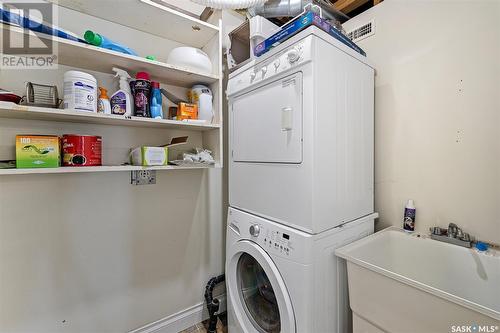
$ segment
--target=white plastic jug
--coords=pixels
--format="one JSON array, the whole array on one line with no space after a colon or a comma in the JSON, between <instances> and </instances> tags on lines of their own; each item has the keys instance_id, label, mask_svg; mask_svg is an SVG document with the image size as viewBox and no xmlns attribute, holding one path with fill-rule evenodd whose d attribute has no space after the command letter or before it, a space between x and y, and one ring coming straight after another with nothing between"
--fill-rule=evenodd
<instances>
[{"instance_id":1,"label":"white plastic jug","mask_svg":"<svg viewBox=\"0 0 500 333\"><path fill-rule=\"evenodd\" d=\"M201 85L196 85L191 89L189 94L191 103L198 105L198 119L205 120L211 123L214 117L212 101L213 101L213 96L211 90L207 86Z\"/></svg>"}]
</instances>

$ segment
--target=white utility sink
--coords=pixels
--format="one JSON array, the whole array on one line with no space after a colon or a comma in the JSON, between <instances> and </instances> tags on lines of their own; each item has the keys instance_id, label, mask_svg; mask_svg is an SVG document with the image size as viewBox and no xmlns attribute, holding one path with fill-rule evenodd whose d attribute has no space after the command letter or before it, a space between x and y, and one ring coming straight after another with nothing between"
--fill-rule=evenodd
<instances>
[{"instance_id":1,"label":"white utility sink","mask_svg":"<svg viewBox=\"0 0 500 333\"><path fill-rule=\"evenodd\" d=\"M409 234L398 228L391 227L336 250L336 255L347 260L350 304L353 314L353 332L466 332L468 328L472 332L500 332L500 252L493 250L483 252L433 240L425 235L415 233Z\"/></svg>"}]
</instances>

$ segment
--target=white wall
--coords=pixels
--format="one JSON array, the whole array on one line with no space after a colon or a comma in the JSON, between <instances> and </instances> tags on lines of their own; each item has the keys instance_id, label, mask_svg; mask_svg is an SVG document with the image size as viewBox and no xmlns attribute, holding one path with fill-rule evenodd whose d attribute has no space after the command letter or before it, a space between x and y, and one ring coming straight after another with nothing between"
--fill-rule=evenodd
<instances>
[{"instance_id":1,"label":"white wall","mask_svg":"<svg viewBox=\"0 0 500 333\"><path fill-rule=\"evenodd\" d=\"M130 173L120 173L0 176L0 332L125 332L201 304L205 285L209 278L224 272L225 198L222 170L191 170L187 171L158 172L157 185L137 187L130 185ZM131 142L156 143L166 141L177 132L163 130L46 122L24 122L1 119L0 124L0 159L13 158L13 135L36 129L37 133L84 132L123 139L123 148L127 149ZM170 49L178 45L159 38L64 9L60 9L60 25L81 35L87 28L103 32L111 38L129 45L142 54L156 54L160 60L165 60ZM0 86L22 95L25 80L59 83L67 67L61 66L59 70L50 71L0 72ZM111 83L111 76L94 72L100 82ZM199 133L192 132L193 145L201 141Z\"/></svg>"},{"instance_id":2,"label":"white wall","mask_svg":"<svg viewBox=\"0 0 500 333\"><path fill-rule=\"evenodd\" d=\"M500 2L479 0L461 1L387 0L351 20L344 25L347 31L374 18L376 27L376 35L358 42L376 66L376 208L380 213L378 229L389 225L401 226L404 203L408 198L414 199L417 207L417 231L426 232L433 225L447 226L448 222L454 222L480 239L500 243L500 220L498 212L500 204Z\"/></svg>"}]
</instances>

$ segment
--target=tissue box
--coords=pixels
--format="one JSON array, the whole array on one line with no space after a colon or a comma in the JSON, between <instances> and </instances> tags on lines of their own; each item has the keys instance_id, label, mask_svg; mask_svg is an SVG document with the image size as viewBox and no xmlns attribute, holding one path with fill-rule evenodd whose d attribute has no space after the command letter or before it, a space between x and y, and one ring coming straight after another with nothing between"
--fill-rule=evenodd
<instances>
[{"instance_id":1,"label":"tissue box","mask_svg":"<svg viewBox=\"0 0 500 333\"><path fill-rule=\"evenodd\" d=\"M168 164L168 147L157 147L143 146L132 149L131 154L131 162L133 165L144 166L162 166Z\"/></svg>"},{"instance_id":2,"label":"tissue box","mask_svg":"<svg viewBox=\"0 0 500 333\"><path fill-rule=\"evenodd\" d=\"M60 166L60 158L61 154L60 145L60 140L58 136L30 135L16 135L16 168L54 168Z\"/></svg>"},{"instance_id":3,"label":"tissue box","mask_svg":"<svg viewBox=\"0 0 500 333\"><path fill-rule=\"evenodd\" d=\"M181 137L176 137L172 138L170 143L158 147L152 146L144 146L135 148L131 150L130 157L132 165L141 166L163 166L168 164L168 149L174 146L182 145L186 143L188 139L188 136Z\"/></svg>"}]
</instances>

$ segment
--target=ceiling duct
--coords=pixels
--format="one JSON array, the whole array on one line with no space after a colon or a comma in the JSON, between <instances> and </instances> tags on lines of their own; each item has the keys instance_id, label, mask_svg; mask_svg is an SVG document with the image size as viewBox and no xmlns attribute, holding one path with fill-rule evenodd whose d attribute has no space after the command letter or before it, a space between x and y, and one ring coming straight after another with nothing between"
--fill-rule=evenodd
<instances>
[{"instance_id":1,"label":"ceiling duct","mask_svg":"<svg viewBox=\"0 0 500 333\"><path fill-rule=\"evenodd\" d=\"M312 4L320 7L324 18L326 19L339 21L342 23L348 20L350 18L343 13L335 9L332 2L327 0L269 0L264 3L249 8L248 12L252 17L258 15L268 18L287 17L294 17L303 12L305 6Z\"/></svg>"}]
</instances>

